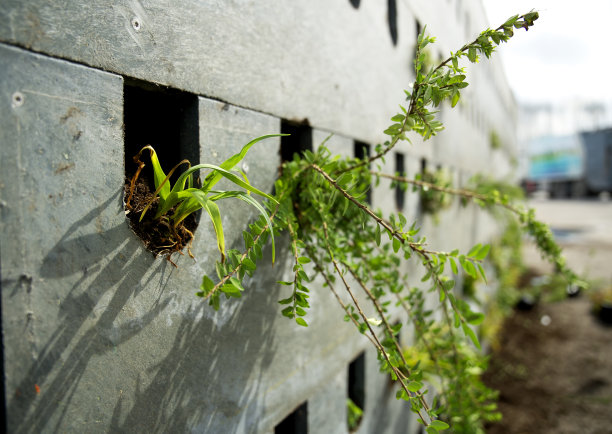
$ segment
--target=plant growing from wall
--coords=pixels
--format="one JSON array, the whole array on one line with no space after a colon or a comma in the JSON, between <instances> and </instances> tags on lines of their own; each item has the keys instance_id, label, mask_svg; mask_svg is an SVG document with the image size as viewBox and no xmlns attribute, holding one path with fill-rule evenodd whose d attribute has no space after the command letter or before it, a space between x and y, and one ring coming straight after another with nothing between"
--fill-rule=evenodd
<instances>
[{"instance_id":1,"label":"plant growing from wall","mask_svg":"<svg viewBox=\"0 0 612 434\"><path fill-rule=\"evenodd\" d=\"M274 203L276 199L252 186L244 173L241 174L230 172L246 155L248 151L255 143L270 137L280 136L279 133L256 138L245 145L240 152L227 159L219 166L208 164L201 164L191 167L189 160L183 160L173 167L166 175L152 146L144 146L133 160L139 166L129 184L126 205L126 211L139 213L138 223L142 222L150 208L155 204L156 212L149 222L148 227L154 225L159 234L159 239L152 250L158 253L165 254L168 260L174 252L179 252L186 246L191 257L190 245L194 235L184 224L185 219L203 208L210 218L216 234L217 245L222 257L221 261L225 263L225 240L220 212L216 202L224 199L235 198L245 201L257 209L268 226L273 228L266 209L249 194L254 193L266 198ZM131 204L138 177L146 164L140 160L144 151L149 151L150 160L152 165L155 190L142 205L141 209L134 209ZM222 178L226 178L235 185L245 190L220 191L212 189ZM202 186L197 186L193 176L204 168L211 171L204 179ZM171 186L170 178L181 165L188 165L187 169L181 173L175 183ZM274 261L274 232L270 230L272 241L272 261Z\"/></svg>"},{"instance_id":2,"label":"plant growing from wall","mask_svg":"<svg viewBox=\"0 0 612 434\"><path fill-rule=\"evenodd\" d=\"M543 253L569 281L576 281L576 277L567 267L549 229L535 219L532 211L512 203L509 195L494 189L479 191L455 189L438 183L438 179L412 179L370 170L371 164L381 162L400 140L408 140L408 132L416 133L426 140L443 130L443 125L436 117L436 108L447 100L453 108L459 101L462 90L468 86L461 60L477 63L480 56L490 57L496 46L512 37L515 29L528 29L538 17L538 12L512 17L496 29L487 29L472 42L464 45L435 67L427 67L424 49L435 40L423 32L418 37L415 63L415 81L384 133L389 136L387 141L376 146L374 155L360 159L341 158L331 154L324 143L314 152L306 151L283 164L281 177L276 181L274 198L263 202L267 210L243 232L244 251L230 249L216 266L218 282L205 275L197 295L206 299L217 310L222 292L228 297L239 297L244 290L242 278L253 273L269 235L287 232L294 264L291 279L279 283L287 287L286 297L279 301L283 315L305 327L313 280L334 294L348 321L371 342L378 352L381 370L398 383L397 398L408 401L429 434L452 428L454 432L482 432L482 422L498 418L494 401L495 393L485 387L478 376L484 367L476 328L485 317L456 295L454 276L461 274L486 279L483 264L490 246L477 244L467 252L435 250L426 243L415 223L410 223L402 213L385 215L367 205L366 194L373 177L387 177L397 184L460 197L486 208L500 208L515 216L524 231L534 236ZM415 332L415 348L406 351L400 346L397 336L403 324L391 321L389 308L393 305L404 309ZM402 269L408 259L422 265L421 287L414 287ZM426 379L438 392L432 404L424 397L428 392ZM426 300L435 296L437 304L433 307ZM217 177L224 173L209 165ZM348 302L342 301L341 292L348 296Z\"/></svg>"},{"instance_id":3,"label":"plant growing from wall","mask_svg":"<svg viewBox=\"0 0 612 434\"><path fill-rule=\"evenodd\" d=\"M422 212L428 214L435 216L441 211L449 207L452 202L452 195L447 194L441 189L431 189L426 185L433 184L446 189L451 188L452 184L449 173L442 169L431 171L427 169L415 176L415 180L424 182L420 185L413 185L413 191L419 191L420 197L420 204Z\"/></svg>"},{"instance_id":4,"label":"plant growing from wall","mask_svg":"<svg viewBox=\"0 0 612 434\"><path fill-rule=\"evenodd\" d=\"M494 150L502 149L503 145L501 139L498 134L496 130L492 130L490 131L489 140L490 148Z\"/></svg>"}]
</instances>

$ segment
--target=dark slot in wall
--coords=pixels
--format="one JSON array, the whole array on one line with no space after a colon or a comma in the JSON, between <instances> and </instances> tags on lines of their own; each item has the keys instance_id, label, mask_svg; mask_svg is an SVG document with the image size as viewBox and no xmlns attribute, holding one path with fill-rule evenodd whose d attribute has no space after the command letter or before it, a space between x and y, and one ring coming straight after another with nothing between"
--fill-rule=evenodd
<instances>
[{"instance_id":1,"label":"dark slot in wall","mask_svg":"<svg viewBox=\"0 0 612 434\"><path fill-rule=\"evenodd\" d=\"M8 428L6 413L7 406L6 397L6 391L4 363L4 337L2 315L2 300L0 296L0 365L1 370L2 368L1 377L1 388L0 393L2 393L0 406L0 416L2 421L0 426L1 432L7 432L7 426ZM2 285L2 271L0 267L0 292L3 290Z\"/></svg>"},{"instance_id":2,"label":"dark slot in wall","mask_svg":"<svg viewBox=\"0 0 612 434\"><path fill-rule=\"evenodd\" d=\"M135 80L126 79L124 86L124 98L125 170L126 176L130 176L136 171L137 167L133 160L133 156L137 154L143 146L150 145L155 149L163 170L167 173L178 163L184 159L188 159L192 165L199 164L200 155L199 146L198 97L192 94L169 88L164 88L148 83ZM143 176L149 177L152 182L152 175L149 154L147 151L141 160L147 165L143 171ZM178 168L171 180L175 180L186 169L187 165Z\"/></svg>"},{"instance_id":3,"label":"dark slot in wall","mask_svg":"<svg viewBox=\"0 0 612 434\"><path fill-rule=\"evenodd\" d=\"M393 46L396 46L398 42L398 26L397 7L396 0L388 0L388 9L387 14L389 30L391 39Z\"/></svg>"},{"instance_id":4,"label":"dark slot in wall","mask_svg":"<svg viewBox=\"0 0 612 434\"><path fill-rule=\"evenodd\" d=\"M418 38L420 34L422 31L422 27L420 22L418 21L420 20L415 20L415 25L416 29L415 34L416 32L415 40L414 51L413 60L414 58L415 60L418 47Z\"/></svg>"},{"instance_id":5,"label":"dark slot in wall","mask_svg":"<svg viewBox=\"0 0 612 434\"><path fill-rule=\"evenodd\" d=\"M308 422L307 424L308 415L307 402L304 402L275 427L274 432L276 434L308 434Z\"/></svg>"},{"instance_id":6,"label":"dark slot in wall","mask_svg":"<svg viewBox=\"0 0 612 434\"><path fill-rule=\"evenodd\" d=\"M424 209L423 202L423 197L421 193L420 194L421 190L419 188L419 205L418 209L417 218L421 218L423 215L423 207ZM427 170L427 160L423 157L420 162L420 169L421 179L423 180L424 175Z\"/></svg>"},{"instance_id":7,"label":"dark slot in wall","mask_svg":"<svg viewBox=\"0 0 612 434\"><path fill-rule=\"evenodd\" d=\"M406 184L400 184L398 183L395 187L395 198L396 206L399 211L403 211L405 204ZM406 177L405 168L405 159L404 154L395 152L395 173L400 176Z\"/></svg>"},{"instance_id":8,"label":"dark slot in wall","mask_svg":"<svg viewBox=\"0 0 612 434\"><path fill-rule=\"evenodd\" d=\"M281 133L290 135L281 137L281 146L280 150L281 156L281 161L292 161L294 154L300 155L306 150L311 151L313 150L312 137L312 128L308 125L304 123L300 124L283 120L281 123Z\"/></svg>"},{"instance_id":9,"label":"dark slot in wall","mask_svg":"<svg viewBox=\"0 0 612 434\"><path fill-rule=\"evenodd\" d=\"M348 371L348 398L352 400L354 404L363 410L365 410L365 352L363 352L349 364Z\"/></svg>"},{"instance_id":10,"label":"dark slot in wall","mask_svg":"<svg viewBox=\"0 0 612 434\"><path fill-rule=\"evenodd\" d=\"M358 158L364 160L370 157L371 153L371 148L369 144L362 142L358 141L354 141L354 154L355 158ZM366 194L366 200L367 204L372 205L372 192L371 185Z\"/></svg>"}]
</instances>

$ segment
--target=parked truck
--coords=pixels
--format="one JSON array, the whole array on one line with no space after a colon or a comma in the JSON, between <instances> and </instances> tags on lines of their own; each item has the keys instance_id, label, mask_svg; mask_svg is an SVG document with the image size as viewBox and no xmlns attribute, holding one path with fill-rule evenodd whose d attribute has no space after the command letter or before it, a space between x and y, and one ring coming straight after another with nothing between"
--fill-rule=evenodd
<instances>
[{"instance_id":1,"label":"parked truck","mask_svg":"<svg viewBox=\"0 0 612 434\"><path fill-rule=\"evenodd\" d=\"M596 194L606 191L612 191L612 128L594 131L584 132L563 136L548 136L540 137L531 141L528 146L529 164L526 184L538 190L545 190L553 197L579 197Z\"/></svg>"}]
</instances>

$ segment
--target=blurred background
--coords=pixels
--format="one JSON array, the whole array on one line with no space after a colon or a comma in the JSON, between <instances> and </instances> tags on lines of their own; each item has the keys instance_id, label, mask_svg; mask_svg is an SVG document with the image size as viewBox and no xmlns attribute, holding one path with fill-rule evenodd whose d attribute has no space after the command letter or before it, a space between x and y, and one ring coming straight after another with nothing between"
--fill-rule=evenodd
<instances>
[{"instance_id":1,"label":"blurred background","mask_svg":"<svg viewBox=\"0 0 612 434\"><path fill-rule=\"evenodd\" d=\"M577 297L543 300L523 299L505 324L485 378L488 384L500 391L499 407L504 416L502 423L488 427L487 433L611 433L612 416L612 351L609 346L612 339L612 220L612 87L608 82L612 62L608 54L612 38L608 25L612 17L612 0L567 1L519 0L511 2L483 0L490 27L519 12L538 10L541 17L528 33L517 34L511 43L498 49L518 105L519 178L528 198L528 204L535 209L538 218L549 224L571 268L589 283L590 290ZM545 287L555 278L554 269L541 259L532 242L526 238L523 243L523 283L528 290Z\"/></svg>"},{"instance_id":2,"label":"blurred background","mask_svg":"<svg viewBox=\"0 0 612 434\"><path fill-rule=\"evenodd\" d=\"M580 272L591 278L612 282L612 204L609 200L612 189L612 87L608 81L612 62L608 54L612 37L609 30L609 23L612 18L612 0L587 0L580 2L564 0L519 0L511 2L483 0L491 27L520 11L538 10L541 14L537 24L528 32L517 33L511 44L504 45L498 49L510 84L518 103L519 177L539 217L550 224L559 242L564 245L569 262ZM526 248L527 261L546 268L532 249Z\"/></svg>"}]
</instances>

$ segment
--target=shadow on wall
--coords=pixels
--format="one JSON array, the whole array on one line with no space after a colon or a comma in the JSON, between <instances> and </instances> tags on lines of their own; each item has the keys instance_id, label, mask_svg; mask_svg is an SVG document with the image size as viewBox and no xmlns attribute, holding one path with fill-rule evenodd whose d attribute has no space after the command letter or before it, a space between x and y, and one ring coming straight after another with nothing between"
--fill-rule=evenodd
<instances>
[{"instance_id":1,"label":"shadow on wall","mask_svg":"<svg viewBox=\"0 0 612 434\"><path fill-rule=\"evenodd\" d=\"M169 331L164 314L176 301L178 292L195 292L181 286L176 271L167 261L153 260L124 223L106 231L73 237L85 227L92 227L93 220L122 197L118 193L74 223L44 259L40 268L40 276L49 282L79 273L83 273L60 302L57 316L59 324L46 342L38 347L36 360L8 403L9 431L17 433L102 431L109 432L183 432L193 430L208 432L238 432L237 421L248 420L256 424L261 398L259 378L275 352L270 330L277 315L276 292L261 291L238 303L226 303L217 314L204 301L179 313L180 322ZM152 302L147 313L117 328L119 316L140 292ZM32 280L22 279L8 291L32 291ZM118 384L115 402L108 402L109 384ZM268 288L276 279L272 270L266 270L269 281L259 283ZM170 340L156 340L156 333L175 333ZM109 361L102 373L98 371L101 359ZM228 319L220 328L218 319L223 317ZM133 357L141 351L142 361Z\"/></svg>"}]
</instances>

